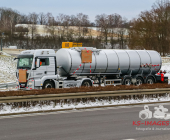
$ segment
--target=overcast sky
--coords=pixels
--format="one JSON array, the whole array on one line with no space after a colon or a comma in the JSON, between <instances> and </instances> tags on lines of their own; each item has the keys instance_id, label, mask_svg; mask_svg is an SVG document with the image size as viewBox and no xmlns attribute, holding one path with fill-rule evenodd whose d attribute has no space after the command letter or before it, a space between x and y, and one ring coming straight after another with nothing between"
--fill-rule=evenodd
<instances>
[{"instance_id":1,"label":"overcast sky","mask_svg":"<svg viewBox=\"0 0 170 140\"><path fill-rule=\"evenodd\" d=\"M61 13L69 15L75 15L78 13L82 13L87 14L92 22L94 21L96 15L105 13L106 14L112 14L117 13L121 15L122 17L126 17L129 20L133 18L138 16L138 15L141 11L150 10L152 5L157 1L155 0L0 0L0 3L1 7L11 8L20 12L20 13L27 14L34 12L38 13L42 12L46 13L48 12L52 13L55 18L59 13Z\"/></svg>"}]
</instances>

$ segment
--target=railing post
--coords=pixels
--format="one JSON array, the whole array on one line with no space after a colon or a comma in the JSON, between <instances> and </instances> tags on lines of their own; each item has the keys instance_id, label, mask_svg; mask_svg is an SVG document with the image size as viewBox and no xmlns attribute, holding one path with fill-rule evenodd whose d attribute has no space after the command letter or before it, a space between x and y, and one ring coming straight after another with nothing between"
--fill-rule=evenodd
<instances>
[{"instance_id":1,"label":"railing post","mask_svg":"<svg viewBox=\"0 0 170 140\"><path fill-rule=\"evenodd\" d=\"M2 37L1 39L1 52L2 50Z\"/></svg>"},{"instance_id":2,"label":"railing post","mask_svg":"<svg viewBox=\"0 0 170 140\"><path fill-rule=\"evenodd\" d=\"M8 84L6 84L6 89L8 89Z\"/></svg>"}]
</instances>

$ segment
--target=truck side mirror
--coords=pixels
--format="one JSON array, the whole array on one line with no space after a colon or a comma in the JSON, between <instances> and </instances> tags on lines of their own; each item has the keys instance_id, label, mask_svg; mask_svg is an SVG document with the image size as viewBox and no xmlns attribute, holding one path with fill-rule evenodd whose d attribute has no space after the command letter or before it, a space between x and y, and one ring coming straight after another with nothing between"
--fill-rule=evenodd
<instances>
[{"instance_id":1,"label":"truck side mirror","mask_svg":"<svg viewBox=\"0 0 170 140\"><path fill-rule=\"evenodd\" d=\"M36 64L36 68L39 68L40 66L40 59L37 59Z\"/></svg>"},{"instance_id":2,"label":"truck side mirror","mask_svg":"<svg viewBox=\"0 0 170 140\"><path fill-rule=\"evenodd\" d=\"M20 58L14 58L14 60L18 59Z\"/></svg>"}]
</instances>

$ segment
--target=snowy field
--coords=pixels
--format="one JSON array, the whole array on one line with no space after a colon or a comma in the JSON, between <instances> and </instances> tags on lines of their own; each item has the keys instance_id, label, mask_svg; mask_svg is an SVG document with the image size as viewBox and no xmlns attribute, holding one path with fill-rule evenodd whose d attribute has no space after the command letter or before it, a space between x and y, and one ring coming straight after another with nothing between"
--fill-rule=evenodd
<instances>
[{"instance_id":1,"label":"snowy field","mask_svg":"<svg viewBox=\"0 0 170 140\"><path fill-rule=\"evenodd\" d=\"M16 72L15 74L16 70L16 62L18 61L14 60L16 61L12 60L15 58L9 55L4 53L4 55L0 55L0 83L15 82L16 82Z\"/></svg>"}]
</instances>

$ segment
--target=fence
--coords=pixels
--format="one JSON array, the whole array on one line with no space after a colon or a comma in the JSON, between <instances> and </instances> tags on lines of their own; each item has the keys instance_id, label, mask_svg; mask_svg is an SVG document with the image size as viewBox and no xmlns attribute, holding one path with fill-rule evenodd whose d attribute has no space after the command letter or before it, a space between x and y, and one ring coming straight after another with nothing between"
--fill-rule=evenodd
<instances>
[{"instance_id":1,"label":"fence","mask_svg":"<svg viewBox=\"0 0 170 140\"><path fill-rule=\"evenodd\" d=\"M109 91L93 92L75 93L69 93L55 94L37 95L21 96L3 97L0 98L0 103L4 103L21 102L39 101L60 100L65 99L74 99L87 98L91 98L108 97L126 96L137 95L156 95L161 94L170 93L170 88L165 88L161 89L147 89L135 90L131 90L113 91Z\"/></svg>"},{"instance_id":2,"label":"fence","mask_svg":"<svg viewBox=\"0 0 170 140\"><path fill-rule=\"evenodd\" d=\"M162 57L162 63L170 63L170 57Z\"/></svg>"},{"instance_id":3,"label":"fence","mask_svg":"<svg viewBox=\"0 0 170 140\"><path fill-rule=\"evenodd\" d=\"M0 89L3 88L9 89L7 88L11 87L16 87L18 85L14 82L9 82L11 83L4 83L0 84Z\"/></svg>"}]
</instances>

